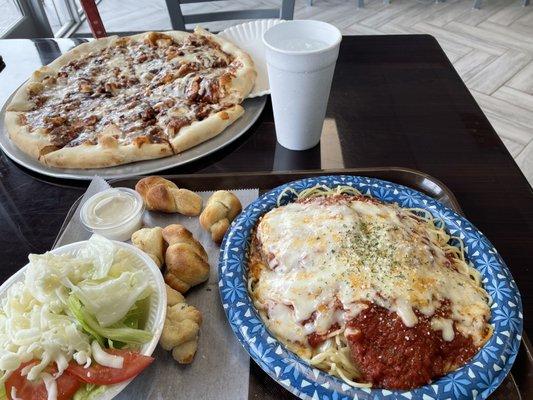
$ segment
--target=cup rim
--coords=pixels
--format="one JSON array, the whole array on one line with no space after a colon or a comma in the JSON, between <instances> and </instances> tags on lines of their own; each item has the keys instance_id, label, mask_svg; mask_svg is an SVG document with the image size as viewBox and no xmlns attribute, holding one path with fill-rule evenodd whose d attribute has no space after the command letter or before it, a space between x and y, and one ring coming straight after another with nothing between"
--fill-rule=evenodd
<instances>
[{"instance_id":1,"label":"cup rim","mask_svg":"<svg viewBox=\"0 0 533 400\"><path fill-rule=\"evenodd\" d=\"M337 46L341 42L342 38L342 34L339 29L335 26L326 22L317 20L310 20L301 19L297 20L287 20L282 24L278 24L274 25L265 31L262 36L262 41L265 46L272 50L282 54L291 55L299 55L303 56L313 54L318 54L326 52ZM267 42L265 38L266 34L271 30L279 26L292 23L293 22L300 22L309 23L307 22L317 23L330 26L335 30L338 36L334 43L328 45L324 48L313 50L306 51L296 50L284 50L274 46Z\"/></svg>"}]
</instances>

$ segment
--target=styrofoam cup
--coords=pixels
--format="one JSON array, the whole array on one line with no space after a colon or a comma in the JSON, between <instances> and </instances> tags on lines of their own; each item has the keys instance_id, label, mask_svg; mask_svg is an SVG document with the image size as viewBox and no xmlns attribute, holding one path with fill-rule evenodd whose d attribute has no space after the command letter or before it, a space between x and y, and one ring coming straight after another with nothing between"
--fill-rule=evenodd
<instances>
[{"instance_id":1,"label":"styrofoam cup","mask_svg":"<svg viewBox=\"0 0 533 400\"><path fill-rule=\"evenodd\" d=\"M282 146L292 150L304 150L314 147L319 142L326 111L332 79L342 37L340 31L332 25L324 22L311 20L296 20L273 26L264 33L263 40L265 45L267 66L269 78L277 139Z\"/></svg>"}]
</instances>

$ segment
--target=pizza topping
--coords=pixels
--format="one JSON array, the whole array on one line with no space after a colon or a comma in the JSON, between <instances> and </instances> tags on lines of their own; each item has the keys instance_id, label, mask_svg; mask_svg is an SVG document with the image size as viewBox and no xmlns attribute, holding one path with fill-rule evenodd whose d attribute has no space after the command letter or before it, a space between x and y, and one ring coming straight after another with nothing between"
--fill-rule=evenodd
<instances>
[{"instance_id":1,"label":"pizza topping","mask_svg":"<svg viewBox=\"0 0 533 400\"><path fill-rule=\"evenodd\" d=\"M200 121L204 119L208 116L210 112L210 108L206 106L195 107L195 113L196 119Z\"/></svg>"},{"instance_id":2,"label":"pizza topping","mask_svg":"<svg viewBox=\"0 0 533 400\"><path fill-rule=\"evenodd\" d=\"M73 100L65 103L64 107L65 111L71 111L76 109L79 108L79 107L81 103L79 100Z\"/></svg>"},{"instance_id":3,"label":"pizza topping","mask_svg":"<svg viewBox=\"0 0 533 400\"><path fill-rule=\"evenodd\" d=\"M167 62L178 56L183 56L184 54L185 53L176 46L172 45L170 46L169 46L165 52Z\"/></svg>"},{"instance_id":4,"label":"pizza topping","mask_svg":"<svg viewBox=\"0 0 533 400\"><path fill-rule=\"evenodd\" d=\"M186 118L174 118L172 119L171 119L167 126L167 133L172 137L173 137L178 133L181 128L190 124L190 120Z\"/></svg>"},{"instance_id":5,"label":"pizza topping","mask_svg":"<svg viewBox=\"0 0 533 400\"><path fill-rule=\"evenodd\" d=\"M200 89L200 80L201 80L200 76L196 76L195 78L190 81L185 92L186 96L189 101L195 101L198 95L198 93Z\"/></svg>"},{"instance_id":6,"label":"pizza topping","mask_svg":"<svg viewBox=\"0 0 533 400\"><path fill-rule=\"evenodd\" d=\"M194 71L198 71L200 69L199 68L198 64L194 63L185 63L181 65L177 73L179 78L180 77L184 76L187 74Z\"/></svg>"},{"instance_id":7,"label":"pizza topping","mask_svg":"<svg viewBox=\"0 0 533 400\"><path fill-rule=\"evenodd\" d=\"M49 132L51 139L52 144L56 146L61 147L75 145L77 145L73 143L71 144L72 141L77 138L82 131L83 131L83 127L78 123L74 123L73 125L63 125L55 129L51 129ZM78 144L82 143L77 143Z\"/></svg>"},{"instance_id":8,"label":"pizza topping","mask_svg":"<svg viewBox=\"0 0 533 400\"><path fill-rule=\"evenodd\" d=\"M118 91L119 86L114 82L109 82L104 84L104 88L105 92L112 94L116 94Z\"/></svg>"},{"instance_id":9,"label":"pizza topping","mask_svg":"<svg viewBox=\"0 0 533 400\"><path fill-rule=\"evenodd\" d=\"M87 64L87 59L84 58L82 59L75 60L67 64L66 69L69 69L77 71Z\"/></svg>"},{"instance_id":10,"label":"pizza topping","mask_svg":"<svg viewBox=\"0 0 533 400\"><path fill-rule=\"evenodd\" d=\"M85 118L83 122L87 125L91 126L95 125L99 118L95 115L88 116L90 117Z\"/></svg>"},{"instance_id":11,"label":"pizza topping","mask_svg":"<svg viewBox=\"0 0 533 400\"><path fill-rule=\"evenodd\" d=\"M147 36L145 40L147 43L153 46L167 47L171 45L173 43L173 39L169 36L161 33L155 32L150 32Z\"/></svg>"},{"instance_id":12,"label":"pizza topping","mask_svg":"<svg viewBox=\"0 0 533 400\"><path fill-rule=\"evenodd\" d=\"M202 100L208 103L217 103L219 100L219 95L218 97L219 91L218 79L213 78L209 79L203 79L201 82L200 89L198 93L201 96Z\"/></svg>"},{"instance_id":13,"label":"pizza topping","mask_svg":"<svg viewBox=\"0 0 533 400\"><path fill-rule=\"evenodd\" d=\"M84 80L80 80L80 82L78 86L79 91L82 93L92 93L93 91L92 87L89 81Z\"/></svg>"},{"instance_id":14,"label":"pizza topping","mask_svg":"<svg viewBox=\"0 0 533 400\"><path fill-rule=\"evenodd\" d=\"M39 107L43 106L47 99L47 97L45 96L37 96L36 98L35 96L34 102L37 107Z\"/></svg>"},{"instance_id":15,"label":"pizza topping","mask_svg":"<svg viewBox=\"0 0 533 400\"><path fill-rule=\"evenodd\" d=\"M47 116L44 118L44 122L52 126L53 127L61 126L62 125L66 122L66 118L65 117L56 115L57 116Z\"/></svg>"},{"instance_id":16,"label":"pizza topping","mask_svg":"<svg viewBox=\"0 0 533 400\"><path fill-rule=\"evenodd\" d=\"M28 86L28 92L35 105L34 109L20 117L20 123L30 130L37 128L49 136L54 146L77 146L83 144L96 144L98 134L113 126L116 131L114 135L120 144L161 143L178 134L180 129L241 101L239 96L226 89L231 83L238 65L230 55L222 51L218 44L202 35L192 34L179 43L166 34L151 32L141 41L135 41L128 38L117 39L111 46L90 53L82 59L72 61L60 69L55 76Z\"/></svg>"},{"instance_id":17,"label":"pizza topping","mask_svg":"<svg viewBox=\"0 0 533 400\"><path fill-rule=\"evenodd\" d=\"M44 86L42 83L38 82L33 82L29 84L28 83L27 90L29 95L31 96L42 92L44 88Z\"/></svg>"},{"instance_id":18,"label":"pizza topping","mask_svg":"<svg viewBox=\"0 0 533 400\"><path fill-rule=\"evenodd\" d=\"M169 73L171 72L167 73L160 79L158 83L162 84L166 84L171 82L175 80L178 76L173 73Z\"/></svg>"},{"instance_id":19,"label":"pizza topping","mask_svg":"<svg viewBox=\"0 0 533 400\"><path fill-rule=\"evenodd\" d=\"M154 73L150 72L144 72L140 77L140 81L143 83L149 83L154 77L155 76Z\"/></svg>"},{"instance_id":20,"label":"pizza topping","mask_svg":"<svg viewBox=\"0 0 533 400\"><path fill-rule=\"evenodd\" d=\"M121 37L116 40L115 45L118 47L126 47L131 41L131 39L127 37Z\"/></svg>"},{"instance_id":21,"label":"pizza topping","mask_svg":"<svg viewBox=\"0 0 533 400\"><path fill-rule=\"evenodd\" d=\"M42 83L47 86L55 84L57 81L58 80L54 77L52 77L51 76L43 79Z\"/></svg>"},{"instance_id":22,"label":"pizza topping","mask_svg":"<svg viewBox=\"0 0 533 400\"><path fill-rule=\"evenodd\" d=\"M165 136L163 131L160 127L156 126L155 126L148 129L148 136L150 139L152 143L160 143L166 141Z\"/></svg>"},{"instance_id":23,"label":"pizza topping","mask_svg":"<svg viewBox=\"0 0 533 400\"><path fill-rule=\"evenodd\" d=\"M194 35L192 35L185 39L185 43L184 44L185 46L189 45L193 47L199 47L207 45L216 45L218 49L219 46L209 41L206 37L202 36Z\"/></svg>"},{"instance_id":24,"label":"pizza topping","mask_svg":"<svg viewBox=\"0 0 533 400\"><path fill-rule=\"evenodd\" d=\"M168 108L173 107L176 103L175 99L169 98L168 98L163 101L159 103L157 103L154 107L155 109L159 109L155 106L160 106L160 108L166 107Z\"/></svg>"},{"instance_id":25,"label":"pizza topping","mask_svg":"<svg viewBox=\"0 0 533 400\"><path fill-rule=\"evenodd\" d=\"M149 56L146 54L144 53L140 55L139 56L136 61L139 63L143 63L149 60Z\"/></svg>"}]
</instances>

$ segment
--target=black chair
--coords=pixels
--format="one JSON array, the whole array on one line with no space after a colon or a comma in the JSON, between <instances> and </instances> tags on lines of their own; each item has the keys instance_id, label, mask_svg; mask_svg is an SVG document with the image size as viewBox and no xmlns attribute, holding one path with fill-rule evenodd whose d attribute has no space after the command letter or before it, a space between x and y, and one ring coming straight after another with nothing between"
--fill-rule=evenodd
<instances>
[{"instance_id":1,"label":"black chair","mask_svg":"<svg viewBox=\"0 0 533 400\"><path fill-rule=\"evenodd\" d=\"M222 1L220 0L165 0L167 5L172 27L175 30L186 30L185 25L206 22L233 20L260 19L265 19L276 18L288 20L293 20L295 0L281 0L280 8L238 10L214 12L206 13L202 13L183 15L181 7L182 4L198 3L212 1Z\"/></svg>"}]
</instances>

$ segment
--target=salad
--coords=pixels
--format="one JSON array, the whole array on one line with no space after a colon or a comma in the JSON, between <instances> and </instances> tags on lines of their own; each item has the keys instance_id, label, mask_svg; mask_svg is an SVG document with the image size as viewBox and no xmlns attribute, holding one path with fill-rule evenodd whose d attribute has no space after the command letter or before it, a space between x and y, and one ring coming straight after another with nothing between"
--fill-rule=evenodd
<instances>
[{"instance_id":1,"label":"salad","mask_svg":"<svg viewBox=\"0 0 533 400\"><path fill-rule=\"evenodd\" d=\"M151 340L153 334L143 329L148 312L150 296L153 290L146 272L134 267L136 254L117 246L100 236L94 234L77 256L47 253L39 255L33 254L29 256L29 264L23 280L12 285L0 304L0 399L63 400L87 400L95 398L105 390L106 386L125 381L135 376L152 362L153 358L142 355L138 351L141 345Z\"/></svg>"}]
</instances>

